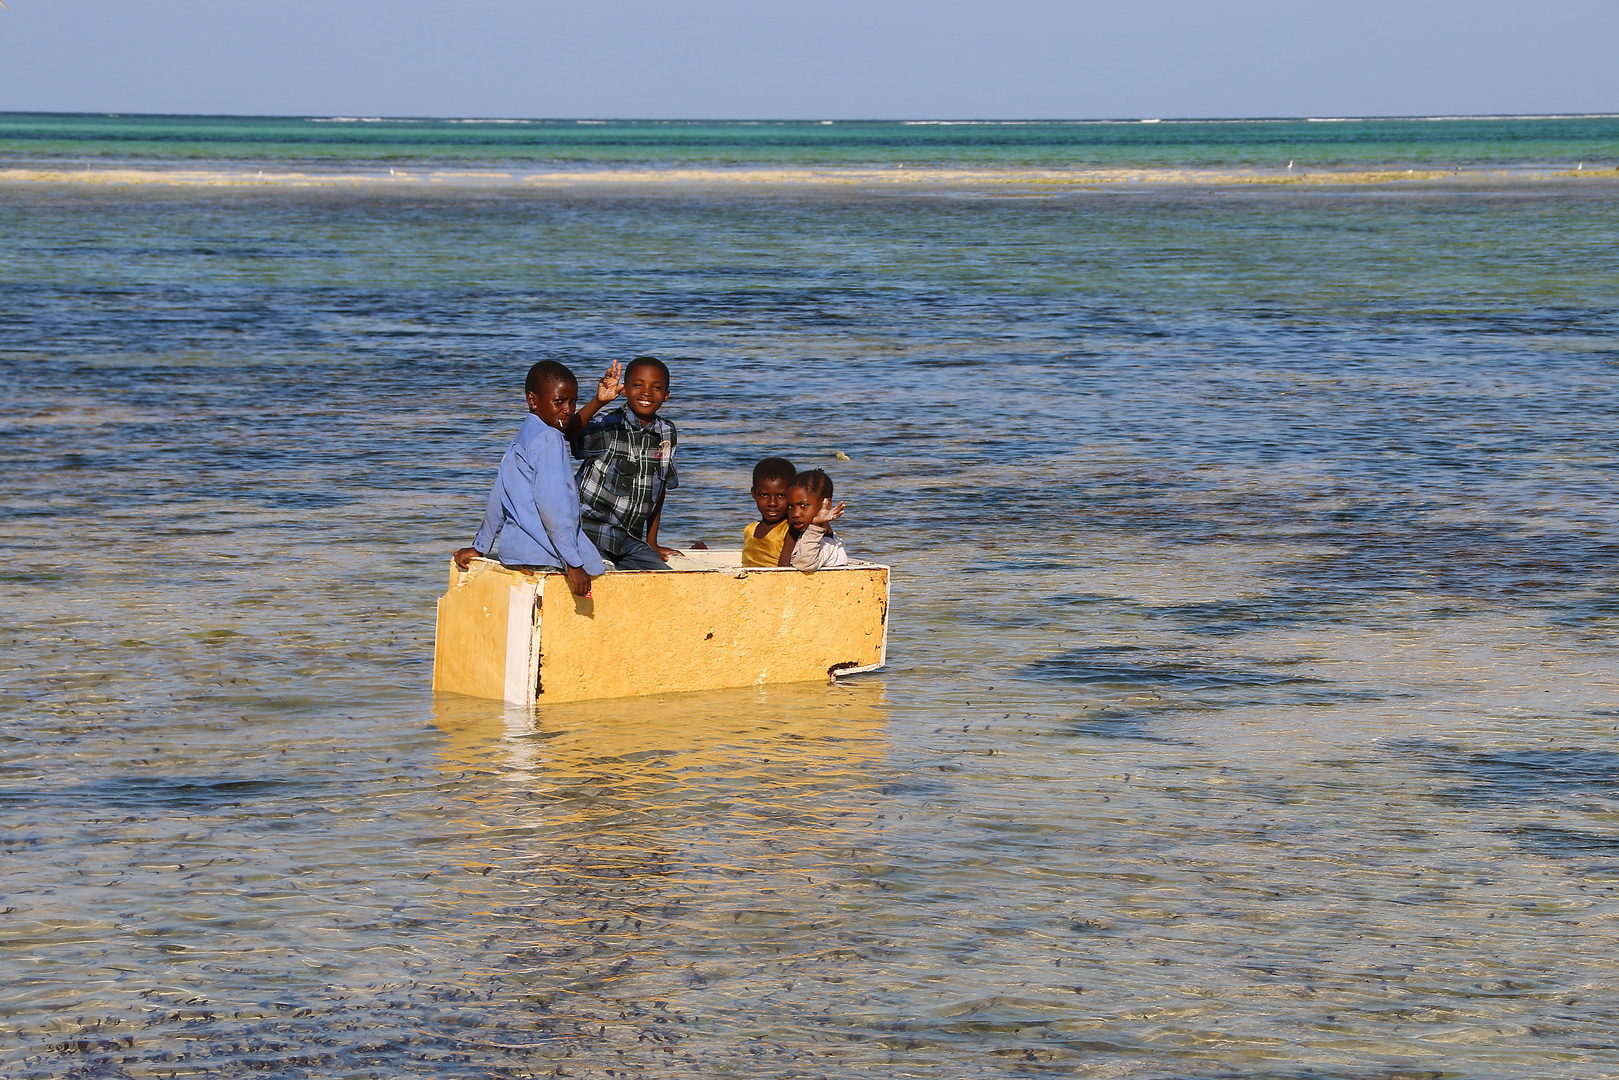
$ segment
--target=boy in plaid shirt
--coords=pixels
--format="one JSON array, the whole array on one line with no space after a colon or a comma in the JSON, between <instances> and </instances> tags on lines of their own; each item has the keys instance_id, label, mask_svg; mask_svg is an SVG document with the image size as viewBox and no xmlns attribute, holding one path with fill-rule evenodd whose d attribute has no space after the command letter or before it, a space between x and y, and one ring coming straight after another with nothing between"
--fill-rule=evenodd
<instances>
[{"instance_id":1,"label":"boy in plaid shirt","mask_svg":"<svg viewBox=\"0 0 1619 1080\"><path fill-rule=\"evenodd\" d=\"M656 414L669 395L669 371L664 363L649 355L630 360L620 380L620 365L616 360L599 382L596 395L575 414L566 431L575 458L582 459L576 477L581 505L581 528L618 570L668 570L667 557L681 552L658 545L658 531L666 490L678 487L678 474L674 464L677 436L674 424ZM622 394L626 404L597 417L598 411Z\"/></svg>"}]
</instances>

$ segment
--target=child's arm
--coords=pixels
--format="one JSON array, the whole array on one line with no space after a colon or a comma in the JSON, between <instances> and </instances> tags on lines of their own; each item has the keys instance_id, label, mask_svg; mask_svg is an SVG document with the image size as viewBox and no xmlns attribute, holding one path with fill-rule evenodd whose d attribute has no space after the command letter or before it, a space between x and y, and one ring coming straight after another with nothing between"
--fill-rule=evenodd
<instances>
[{"instance_id":1,"label":"child's arm","mask_svg":"<svg viewBox=\"0 0 1619 1080\"><path fill-rule=\"evenodd\" d=\"M623 392L624 384L621 378L621 364L615 360L603 377L599 380L596 395L574 414L564 432L565 438L571 443L576 442L583 434L586 425L603 406L612 402Z\"/></svg>"},{"instance_id":2,"label":"child's arm","mask_svg":"<svg viewBox=\"0 0 1619 1080\"><path fill-rule=\"evenodd\" d=\"M823 499L822 504L810 525L806 526L793 550L791 561L794 568L803 571L814 571L825 565L826 557L823 553L821 540L827 531L826 526L842 517L845 504L841 502L834 508L830 499Z\"/></svg>"},{"instance_id":3,"label":"child's arm","mask_svg":"<svg viewBox=\"0 0 1619 1080\"><path fill-rule=\"evenodd\" d=\"M666 492L660 491L655 507L649 519L646 536L646 543L656 551L660 556L666 560L672 555L682 555L683 553L676 549L659 546L657 539L664 499Z\"/></svg>"},{"instance_id":4,"label":"child's arm","mask_svg":"<svg viewBox=\"0 0 1619 1080\"><path fill-rule=\"evenodd\" d=\"M466 569L472 559L483 556L493 545L496 536L503 522L502 483L498 476L492 488L485 516L471 546L457 550L452 558L460 569Z\"/></svg>"},{"instance_id":5,"label":"child's arm","mask_svg":"<svg viewBox=\"0 0 1619 1080\"><path fill-rule=\"evenodd\" d=\"M579 527L580 508L576 492L570 482L571 472L566 446L560 438L547 437L540 440L537 447L532 495L545 532L563 562L571 590L579 596L589 595L592 570L598 574L604 571L599 555L583 537Z\"/></svg>"}]
</instances>

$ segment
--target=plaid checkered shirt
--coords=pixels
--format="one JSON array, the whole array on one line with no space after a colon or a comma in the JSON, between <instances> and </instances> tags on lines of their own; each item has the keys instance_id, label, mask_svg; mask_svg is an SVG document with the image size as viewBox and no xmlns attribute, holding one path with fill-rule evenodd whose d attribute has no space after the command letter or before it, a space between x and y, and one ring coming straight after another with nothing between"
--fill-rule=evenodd
<instances>
[{"instance_id":1,"label":"plaid checkered shirt","mask_svg":"<svg viewBox=\"0 0 1619 1080\"><path fill-rule=\"evenodd\" d=\"M615 560L623 554L629 538L643 539L649 520L665 490L679 487L678 476L674 463L677 435L674 423L657 416L645 428L625 406L595 416L572 446L573 456L582 460L576 475L581 505L581 527L603 554Z\"/></svg>"}]
</instances>

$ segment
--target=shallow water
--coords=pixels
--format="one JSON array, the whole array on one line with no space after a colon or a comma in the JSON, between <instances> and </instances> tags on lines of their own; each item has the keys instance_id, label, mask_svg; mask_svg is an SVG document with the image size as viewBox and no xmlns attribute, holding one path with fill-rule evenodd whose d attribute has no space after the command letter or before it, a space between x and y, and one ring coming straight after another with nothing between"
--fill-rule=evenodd
<instances>
[{"instance_id":1,"label":"shallow water","mask_svg":"<svg viewBox=\"0 0 1619 1080\"><path fill-rule=\"evenodd\" d=\"M1083 193L1053 200L792 194L106 190L53 185L0 192L4 591L0 591L0 1072L7 1076L299 1076L1602 1077L1619 1070L1612 958L1619 949L1619 676L1614 651L1619 200L1604 189ZM830 469L850 507L850 551L895 566L890 668L848 682L517 711L428 693L433 603L518 418L520 372L541 356L592 367L643 350L671 360L686 485L670 503L667 539L724 541L748 520L747 468L767 452Z\"/></svg>"},{"instance_id":2,"label":"shallow water","mask_svg":"<svg viewBox=\"0 0 1619 1080\"><path fill-rule=\"evenodd\" d=\"M213 162L361 168L392 164L600 169L620 167L842 166L1211 168L1300 166L1439 167L1497 165L1619 166L1619 116L1365 118L967 122L846 121L687 121L418 119L339 117L264 117L0 113L0 165L127 162Z\"/></svg>"}]
</instances>

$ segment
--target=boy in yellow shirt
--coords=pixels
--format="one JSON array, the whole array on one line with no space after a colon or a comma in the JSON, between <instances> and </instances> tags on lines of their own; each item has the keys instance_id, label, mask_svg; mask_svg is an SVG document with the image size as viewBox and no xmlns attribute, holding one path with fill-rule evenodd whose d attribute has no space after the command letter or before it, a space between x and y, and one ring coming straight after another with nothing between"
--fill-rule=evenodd
<instances>
[{"instance_id":1,"label":"boy in yellow shirt","mask_svg":"<svg viewBox=\"0 0 1619 1080\"><path fill-rule=\"evenodd\" d=\"M760 520L744 529L742 563L744 567L778 567L788 528L788 489L796 475L796 469L790 461L780 457L766 457L754 467L752 494L760 515Z\"/></svg>"}]
</instances>

